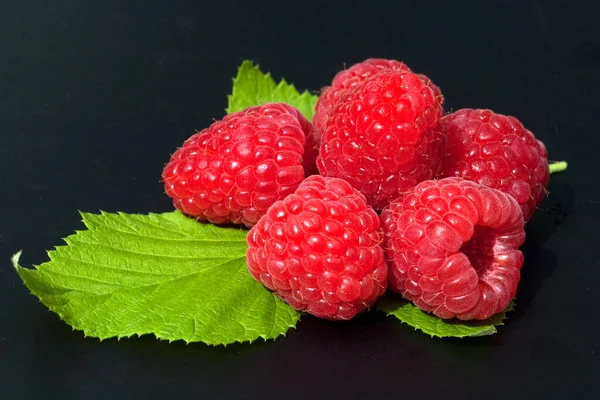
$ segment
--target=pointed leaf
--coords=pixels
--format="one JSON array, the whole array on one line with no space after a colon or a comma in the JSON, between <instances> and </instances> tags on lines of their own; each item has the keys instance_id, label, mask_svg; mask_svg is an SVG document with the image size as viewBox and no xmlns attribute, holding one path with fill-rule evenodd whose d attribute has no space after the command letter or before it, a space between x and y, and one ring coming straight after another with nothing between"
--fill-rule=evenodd
<instances>
[{"instance_id":1,"label":"pointed leaf","mask_svg":"<svg viewBox=\"0 0 600 400\"><path fill-rule=\"evenodd\" d=\"M489 319L481 321L466 321L444 320L435 316L435 315L424 312L411 303L395 295L387 295L379 300L375 307L387 314L392 315L413 328L418 329L432 336L441 337L470 337L491 335L497 332L497 326L503 325L503 322L506 318L506 313L513 310L515 302L511 302L505 310Z\"/></svg>"},{"instance_id":2,"label":"pointed leaf","mask_svg":"<svg viewBox=\"0 0 600 400\"><path fill-rule=\"evenodd\" d=\"M260 69L258 65L254 65L251 61L245 60L238 69L238 73L234 80L232 94L228 96L228 104L227 113L239 111L251 106L260 105L271 102L282 102L287 103L297 108L310 121L314 113L314 110L318 97L306 91L299 93L295 86L282 80L277 84L269 73L263 73Z\"/></svg>"},{"instance_id":3,"label":"pointed leaf","mask_svg":"<svg viewBox=\"0 0 600 400\"><path fill-rule=\"evenodd\" d=\"M161 214L137 215L103 213L99 215L82 214L87 230L77 232L66 239L67 246L61 246L49 252L50 260L34 269L25 269L18 265L20 252L13 257L13 264L27 287L51 310L59 314L66 323L90 336L102 339L114 337L119 338L152 333L161 339L191 342L199 341L213 345L237 342L250 342L258 338L274 339L296 325L300 314L267 290L249 275L245 262L247 231L235 228L227 228L199 223L177 212Z\"/></svg>"}]
</instances>

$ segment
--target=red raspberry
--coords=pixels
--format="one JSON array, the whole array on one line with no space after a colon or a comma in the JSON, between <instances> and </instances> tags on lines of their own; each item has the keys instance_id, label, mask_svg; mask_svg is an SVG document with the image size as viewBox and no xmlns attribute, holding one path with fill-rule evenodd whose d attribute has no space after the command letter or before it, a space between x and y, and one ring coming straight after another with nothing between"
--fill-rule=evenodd
<instances>
[{"instance_id":1,"label":"red raspberry","mask_svg":"<svg viewBox=\"0 0 600 400\"><path fill-rule=\"evenodd\" d=\"M443 117L441 122L447 134L447 146L443 164L443 176L455 176L472 180L512 195L518 202L523 212L525 221L529 220L536 208L542 202L549 177L549 170L546 147L514 117L497 114L490 110L474 109L463 109Z\"/></svg>"},{"instance_id":2,"label":"red raspberry","mask_svg":"<svg viewBox=\"0 0 600 400\"><path fill-rule=\"evenodd\" d=\"M441 106L435 99L433 91L411 72L386 70L371 77L340 98L326 120L317 166L322 175L343 178L367 197L367 203L377 209L381 209L400 194L414 186L421 181L436 178L442 165L439 157L444 140L439 123L442 112Z\"/></svg>"},{"instance_id":3,"label":"red raspberry","mask_svg":"<svg viewBox=\"0 0 600 400\"><path fill-rule=\"evenodd\" d=\"M191 137L173 154L162 175L167 193L172 198L177 209L202 221L207 220L215 224L242 223L249 227L253 226L274 202L283 198L294 191L307 174L316 170L314 163L316 152L312 125L294 107L281 103L271 103L232 113Z\"/></svg>"},{"instance_id":4,"label":"red raspberry","mask_svg":"<svg viewBox=\"0 0 600 400\"><path fill-rule=\"evenodd\" d=\"M383 237L378 217L374 210L367 205L364 197L343 180L315 175L303 181L294 193L272 205L265 216L251 229L247 238L249 249L247 253L247 266L253 277L275 292L281 298L297 310L303 310L318 317L335 320L347 320L371 305L386 290L387 269L381 245Z\"/></svg>"},{"instance_id":5,"label":"red raspberry","mask_svg":"<svg viewBox=\"0 0 600 400\"><path fill-rule=\"evenodd\" d=\"M355 64L349 68L339 72L334 78L331 85L324 88L319 98L315 108L315 114L313 118L313 125L317 131L321 131L324 126L326 117L336 102L347 90L351 90L364 81L369 77L386 69L390 69L394 71L406 71L411 72L410 68L402 62L394 60L371 58L362 62ZM444 99L441 91L439 87L432 83L428 77L422 74L416 74L420 79L434 91L434 95L443 106Z\"/></svg>"},{"instance_id":6,"label":"red raspberry","mask_svg":"<svg viewBox=\"0 0 600 400\"><path fill-rule=\"evenodd\" d=\"M392 290L400 294L423 310L445 319L456 317L462 320L485 319L505 309L515 294L520 277L520 269L524 261L522 253L518 249L525 241L524 222L522 213L515 199L504 193L480 184L458 178L448 178L437 181L424 181L389 205L381 214L382 225L385 233L387 256L390 262L389 285Z\"/></svg>"}]
</instances>

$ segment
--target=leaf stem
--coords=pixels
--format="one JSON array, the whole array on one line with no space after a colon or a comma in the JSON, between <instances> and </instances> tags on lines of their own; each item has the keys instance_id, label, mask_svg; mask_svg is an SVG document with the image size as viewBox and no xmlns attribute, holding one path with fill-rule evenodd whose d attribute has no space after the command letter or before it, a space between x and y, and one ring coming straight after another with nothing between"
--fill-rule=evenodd
<instances>
[{"instance_id":1,"label":"leaf stem","mask_svg":"<svg viewBox=\"0 0 600 400\"><path fill-rule=\"evenodd\" d=\"M561 161L557 162L553 162L549 164L550 175L551 174L562 172L566 170L568 165L569 164L565 161Z\"/></svg>"}]
</instances>

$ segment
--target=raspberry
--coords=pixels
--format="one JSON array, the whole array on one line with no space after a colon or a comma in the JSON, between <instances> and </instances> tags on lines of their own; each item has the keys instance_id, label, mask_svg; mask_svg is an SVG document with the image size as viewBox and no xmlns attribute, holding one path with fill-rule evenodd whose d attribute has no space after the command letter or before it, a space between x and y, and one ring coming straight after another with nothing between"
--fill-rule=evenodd
<instances>
[{"instance_id":1,"label":"raspberry","mask_svg":"<svg viewBox=\"0 0 600 400\"><path fill-rule=\"evenodd\" d=\"M447 146L443 164L443 176L455 176L478 182L512 195L520 205L527 222L543 199L549 176L549 170L546 147L514 117L497 114L490 110L476 109L464 109L442 117L441 122L447 134Z\"/></svg>"},{"instance_id":2,"label":"raspberry","mask_svg":"<svg viewBox=\"0 0 600 400\"><path fill-rule=\"evenodd\" d=\"M365 195L368 203L377 210L381 209L400 194L414 186L421 181L437 177L441 166L440 153L444 140L439 123L442 112L441 106L435 99L433 91L411 72L385 70L360 83L354 90L346 92L331 111L325 124L317 165L322 175L343 178Z\"/></svg>"},{"instance_id":3,"label":"raspberry","mask_svg":"<svg viewBox=\"0 0 600 400\"><path fill-rule=\"evenodd\" d=\"M383 234L377 214L367 205L364 197L343 180L315 175L303 181L295 192L272 205L265 216L250 230L247 240L249 247L247 254L247 265L252 276L297 310L303 310L318 317L335 320L347 320L371 305L386 289L387 267L381 245Z\"/></svg>"},{"instance_id":4,"label":"raspberry","mask_svg":"<svg viewBox=\"0 0 600 400\"><path fill-rule=\"evenodd\" d=\"M518 248L525 241L524 222L522 213L515 199L502 192L477 183L457 178L447 178L437 181L424 181L391 204L380 214L385 235L387 257L390 262L389 285L390 289L400 294L426 312L432 312L440 318L449 319L455 317L462 320L486 319L506 308L516 292L524 259Z\"/></svg>"},{"instance_id":5,"label":"raspberry","mask_svg":"<svg viewBox=\"0 0 600 400\"><path fill-rule=\"evenodd\" d=\"M228 114L223 120L215 122L208 128L191 136L172 156L162 175L167 194L173 198L174 206L184 213L200 220L219 224L234 223L252 227L274 202L283 198L294 191L307 174L315 171L316 146L313 127L294 107L281 103L271 103Z\"/></svg>"},{"instance_id":6,"label":"raspberry","mask_svg":"<svg viewBox=\"0 0 600 400\"><path fill-rule=\"evenodd\" d=\"M324 88L319 98L315 108L315 114L313 118L313 125L317 131L321 131L324 126L326 117L342 94L349 90L354 88L369 77L378 73L385 69L390 69L394 71L406 71L411 72L410 68L402 62L394 60L371 58L362 62L355 64L349 68L339 72L332 81L331 86ZM416 74L423 82L423 83L431 87L437 100L443 105L444 99L441 91L439 87L432 83L428 77L422 74Z\"/></svg>"}]
</instances>

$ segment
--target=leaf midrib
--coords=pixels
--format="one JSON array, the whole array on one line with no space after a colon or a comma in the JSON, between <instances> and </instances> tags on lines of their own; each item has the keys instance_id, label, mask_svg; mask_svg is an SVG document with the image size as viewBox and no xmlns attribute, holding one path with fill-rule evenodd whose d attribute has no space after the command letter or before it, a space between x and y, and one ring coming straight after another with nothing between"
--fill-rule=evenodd
<instances>
[{"instance_id":1,"label":"leaf midrib","mask_svg":"<svg viewBox=\"0 0 600 400\"><path fill-rule=\"evenodd\" d=\"M83 276L71 274L67 274L51 270L47 272L44 271L43 264L39 267L37 271L42 274L50 273L69 277L73 277L85 280L90 280L109 285L122 286L114 291L110 291L106 293L96 293L83 290L53 285L53 286L69 292L83 293L92 296L102 296L115 293L124 290L140 289L143 288L158 285L158 286L166 284L182 278L190 277L208 272L215 268L221 267L234 262L239 261L244 259L244 257L237 257L239 258L228 259L226 262L212 265L201 270L188 273L185 273L174 275L167 279L160 281L132 287L123 285L115 284L109 282L99 281L95 279ZM236 274L240 271L236 271Z\"/></svg>"}]
</instances>

